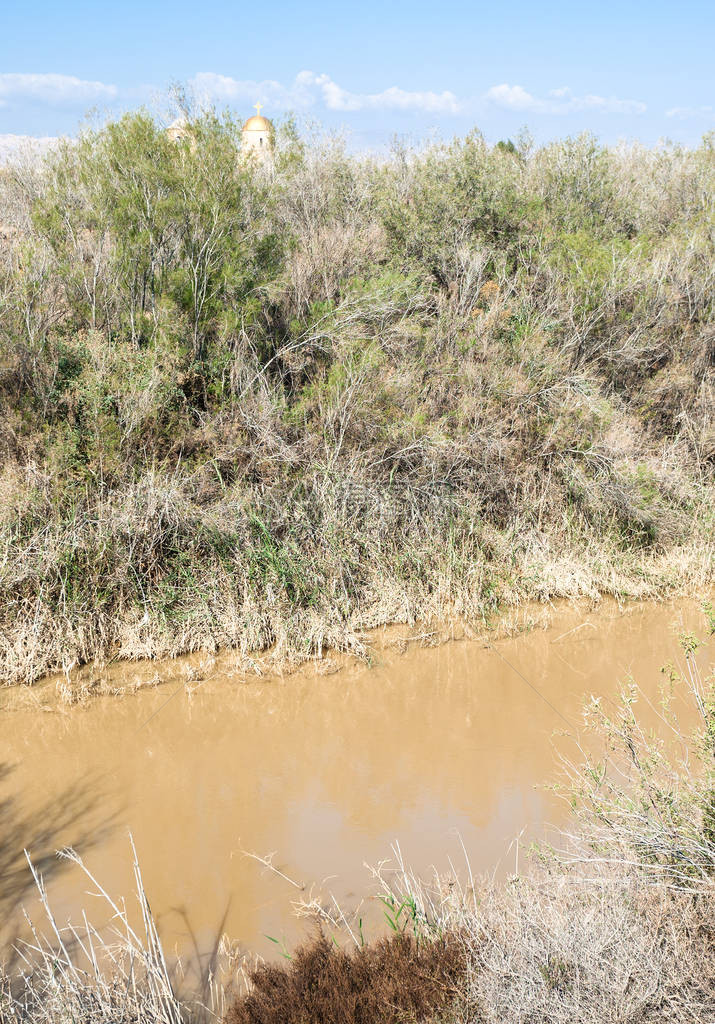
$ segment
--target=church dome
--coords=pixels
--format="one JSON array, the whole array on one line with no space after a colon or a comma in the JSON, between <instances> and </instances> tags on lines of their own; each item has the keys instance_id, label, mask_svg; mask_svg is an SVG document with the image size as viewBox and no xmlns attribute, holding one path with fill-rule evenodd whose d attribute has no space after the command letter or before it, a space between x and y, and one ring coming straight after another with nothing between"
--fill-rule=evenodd
<instances>
[{"instance_id":1,"label":"church dome","mask_svg":"<svg viewBox=\"0 0 715 1024\"><path fill-rule=\"evenodd\" d=\"M261 115L262 104L259 102L254 105L258 114L249 118L245 123L242 130L242 152L263 164L271 163L274 143L273 126L269 120Z\"/></svg>"},{"instance_id":2,"label":"church dome","mask_svg":"<svg viewBox=\"0 0 715 1024\"><path fill-rule=\"evenodd\" d=\"M166 129L166 134L169 139L174 142L178 142L182 141L190 136L190 130L189 123L186 117L180 116L169 125Z\"/></svg>"},{"instance_id":3,"label":"church dome","mask_svg":"<svg viewBox=\"0 0 715 1024\"><path fill-rule=\"evenodd\" d=\"M265 117L258 115L254 115L246 121L243 127L243 131L270 131L272 126L270 122Z\"/></svg>"}]
</instances>

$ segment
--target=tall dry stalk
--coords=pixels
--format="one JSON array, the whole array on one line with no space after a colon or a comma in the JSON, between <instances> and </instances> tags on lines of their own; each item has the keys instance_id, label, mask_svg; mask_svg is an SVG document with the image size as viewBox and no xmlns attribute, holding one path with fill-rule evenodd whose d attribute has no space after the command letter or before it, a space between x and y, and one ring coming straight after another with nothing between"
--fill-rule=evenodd
<instances>
[{"instance_id":1,"label":"tall dry stalk","mask_svg":"<svg viewBox=\"0 0 715 1024\"><path fill-rule=\"evenodd\" d=\"M145 890L133 841L130 836L137 901L142 921L142 932L131 926L126 903L113 899L74 850L65 850L60 855L79 868L111 913L112 926L109 932L99 932L83 912L83 926L58 924L42 878L37 872L28 853L27 859L49 927L49 936L27 918L33 939L16 943L19 965L12 977L0 973L0 1021L4 1024L58 1024L65 1021L80 1021L89 1024L183 1024L191 1018L199 1020L201 1015L177 997Z\"/></svg>"}]
</instances>

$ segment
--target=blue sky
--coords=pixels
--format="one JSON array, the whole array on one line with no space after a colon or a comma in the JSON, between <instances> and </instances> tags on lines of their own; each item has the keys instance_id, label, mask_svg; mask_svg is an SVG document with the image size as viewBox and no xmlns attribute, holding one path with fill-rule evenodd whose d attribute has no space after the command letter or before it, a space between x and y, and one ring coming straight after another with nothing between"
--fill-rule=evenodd
<instances>
[{"instance_id":1,"label":"blue sky","mask_svg":"<svg viewBox=\"0 0 715 1024\"><path fill-rule=\"evenodd\" d=\"M327 127L348 129L354 147L383 147L394 134L411 138L461 135L476 124L490 141L514 135L525 124L539 141L590 129L606 142L636 138L651 144L664 137L691 145L715 125L715 2L611 2L496 2L365 0L360 4L269 0L253 5L225 0L89 2L85 0L3 0L0 21L0 134L47 136L75 132L89 107L112 113L154 102L174 80L190 85L197 95L248 116L257 97L264 101L267 116L278 116L290 109Z\"/></svg>"}]
</instances>

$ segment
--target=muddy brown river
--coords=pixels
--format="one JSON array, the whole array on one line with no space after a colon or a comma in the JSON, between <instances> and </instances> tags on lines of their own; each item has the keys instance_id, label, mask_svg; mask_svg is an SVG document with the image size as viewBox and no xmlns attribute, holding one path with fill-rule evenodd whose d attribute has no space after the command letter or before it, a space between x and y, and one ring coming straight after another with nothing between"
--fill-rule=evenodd
<instances>
[{"instance_id":1,"label":"muddy brown river","mask_svg":"<svg viewBox=\"0 0 715 1024\"><path fill-rule=\"evenodd\" d=\"M564 820L565 806L539 784L554 779L556 732L577 724L584 694L615 696L620 682L633 675L652 698L663 680L659 667L679 655L676 633L683 628L703 632L702 614L694 601L618 608L614 603L550 610L550 624L487 645L484 640L456 640L429 648L422 639L399 649L384 634L371 665L345 662L310 667L280 679L248 679L233 668L232 657L183 659L164 666L114 666L117 682L146 681L157 674L166 683L122 696L95 697L69 708L56 699L53 685L13 695L0 712L0 831L6 841L0 909L5 920L22 905L39 915L20 857L25 844L36 858L64 844L81 844L87 862L112 894L132 894L129 830L134 836L148 893L167 949L187 956L210 947L219 929L260 956L274 956L276 936L290 947L306 932L306 923L295 917L293 901L310 891L333 895L348 910L363 900L368 921L375 886L366 867L390 856L394 841L417 873L463 866L462 842L475 872L511 873L515 868L515 838L534 839ZM79 919L83 908L100 923L106 912L77 870L47 859L43 867L57 919ZM273 863L305 892L246 854L275 855Z\"/></svg>"}]
</instances>

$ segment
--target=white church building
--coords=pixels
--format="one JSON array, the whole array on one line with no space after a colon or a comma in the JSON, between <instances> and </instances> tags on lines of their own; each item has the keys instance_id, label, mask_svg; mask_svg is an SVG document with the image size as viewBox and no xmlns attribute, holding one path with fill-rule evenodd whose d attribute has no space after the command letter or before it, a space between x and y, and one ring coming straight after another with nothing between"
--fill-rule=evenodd
<instances>
[{"instance_id":1,"label":"white church building","mask_svg":"<svg viewBox=\"0 0 715 1024\"><path fill-rule=\"evenodd\" d=\"M271 121L261 115L262 103L255 103L257 114L249 118L243 126L241 152L258 159L262 163L268 161L272 157L274 142L274 129ZM189 121L185 116L181 116L166 128L166 134L171 141L178 143L191 139L191 129Z\"/></svg>"}]
</instances>

